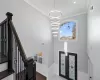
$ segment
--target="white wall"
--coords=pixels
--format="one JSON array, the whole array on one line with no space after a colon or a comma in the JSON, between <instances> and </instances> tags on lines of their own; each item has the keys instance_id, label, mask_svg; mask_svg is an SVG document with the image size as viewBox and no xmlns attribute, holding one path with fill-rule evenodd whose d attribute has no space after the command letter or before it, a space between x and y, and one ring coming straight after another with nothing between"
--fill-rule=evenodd
<instances>
[{"instance_id":1,"label":"white wall","mask_svg":"<svg viewBox=\"0 0 100 80\"><path fill-rule=\"evenodd\" d=\"M51 67L54 62L54 41L52 36L52 40L50 44L50 52L49 50L50 53L48 55L48 59L49 67Z\"/></svg>"},{"instance_id":2,"label":"white wall","mask_svg":"<svg viewBox=\"0 0 100 80\"><path fill-rule=\"evenodd\" d=\"M86 53L87 49L87 14L83 14L79 15L69 18L63 20L67 20L65 21L70 20L76 20L78 24L77 23L78 27L78 39L75 41L69 41L68 44L68 52L74 52L78 54L78 70L82 72L88 73L88 62L87 51ZM54 38L54 54L55 68L56 70L54 71L58 74L59 74L59 70L58 65L59 67L59 55L58 51L61 50L63 51L64 49L64 42L63 41L59 41L58 38Z\"/></svg>"},{"instance_id":3,"label":"white wall","mask_svg":"<svg viewBox=\"0 0 100 80\"><path fill-rule=\"evenodd\" d=\"M100 80L100 61L99 63L100 59L100 0L90 0L90 5L93 5L94 7L94 9L92 10L88 10L88 53L92 62L93 66L93 80Z\"/></svg>"},{"instance_id":4,"label":"white wall","mask_svg":"<svg viewBox=\"0 0 100 80\"><path fill-rule=\"evenodd\" d=\"M46 17L36 10L30 6L25 2L23 1L25 0L12 0L12 5L11 3L12 7L11 12L14 14L13 19L14 24L19 36L25 51L27 56L28 57L32 56L37 53L42 52L43 52L43 63L48 65L48 55L50 52L50 50L49 50L51 46L49 46L52 39L51 34L50 27L50 23L47 17ZM41 44L44 43L44 45Z\"/></svg>"},{"instance_id":5,"label":"white wall","mask_svg":"<svg viewBox=\"0 0 100 80\"><path fill-rule=\"evenodd\" d=\"M4 20L6 18L6 14L5 16L6 12L8 12L10 10L10 6L9 3L10 5L10 1L6 0L0 0L0 22ZM9 8L8 6L9 5Z\"/></svg>"},{"instance_id":6,"label":"white wall","mask_svg":"<svg viewBox=\"0 0 100 80\"><path fill-rule=\"evenodd\" d=\"M23 1L25 0L11 0L7 1L3 0L1 1L0 2L0 21L2 21L6 18L5 13L8 12L8 11L13 13L14 14L13 19L14 25L18 33L19 37L21 41L25 51L27 55L27 57L33 56L35 54L41 52L43 52L43 63L49 66L50 65L54 62L53 61L49 59L48 60L48 56L52 57L53 56L48 54L53 54L51 50L52 50L52 37L50 27L50 23L47 17L46 17L36 10L30 6L25 2ZM44 43L44 45L41 44Z\"/></svg>"}]
</instances>

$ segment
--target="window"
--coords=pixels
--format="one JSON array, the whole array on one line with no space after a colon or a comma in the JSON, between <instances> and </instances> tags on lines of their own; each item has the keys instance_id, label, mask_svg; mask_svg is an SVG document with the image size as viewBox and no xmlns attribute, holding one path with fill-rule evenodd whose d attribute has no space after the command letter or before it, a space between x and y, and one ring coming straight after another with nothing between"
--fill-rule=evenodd
<instances>
[{"instance_id":1,"label":"window","mask_svg":"<svg viewBox=\"0 0 100 80\"><path fill-rule=\"evenodd\" d=\"M60 25L59 32L60 40L75 40L76 38L76 22L72 21L68 21L70 22L62 23L64 24Z\"/></svg>"}]
</instances>

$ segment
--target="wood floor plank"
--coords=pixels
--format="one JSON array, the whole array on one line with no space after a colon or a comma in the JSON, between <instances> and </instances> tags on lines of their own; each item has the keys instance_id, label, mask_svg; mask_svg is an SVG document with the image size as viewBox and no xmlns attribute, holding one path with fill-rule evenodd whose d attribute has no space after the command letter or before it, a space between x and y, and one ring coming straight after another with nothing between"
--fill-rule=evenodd
<instances>
[{"instance_id":1,"label":"wood floor plank","mask_svg":"<svg viewBox=\"0 0 100 80\"><path fill-rule=\"evenodd\" d=\"M36 80L46 80L46 77L37 72L36 75Z\"/></svg>"}]
</instances>

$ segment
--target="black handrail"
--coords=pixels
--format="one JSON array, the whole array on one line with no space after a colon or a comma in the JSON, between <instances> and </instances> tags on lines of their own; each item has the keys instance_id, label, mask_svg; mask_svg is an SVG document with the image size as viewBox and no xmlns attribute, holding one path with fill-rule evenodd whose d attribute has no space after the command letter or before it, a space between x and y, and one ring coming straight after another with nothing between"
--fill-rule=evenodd
<instances>
[{"instance_id":1,"label":"black handrail","mask_svg":"<svg viewBox=\"0 0 100 80\"><path fill-rule=\"evenodd\" d=\"M24 50L19 39L18 35L12 22L12 18L13 14L8 12L6 15L7 15L8 23L14 35L18 45L19 49L21 53L22 59L24 62L27 62L27 58L25 54Z\"/></svg>"},{"instance_id":2,"label":"black handrail","mask_svg":"<svg viewBox=\"0 0 100 80\"><path fill-rule=\"evenodd\" d=\"M7 22L8 18L5 19L5 20L0 23L0 26L6 22Z\"/></svg>"}]
</instances>

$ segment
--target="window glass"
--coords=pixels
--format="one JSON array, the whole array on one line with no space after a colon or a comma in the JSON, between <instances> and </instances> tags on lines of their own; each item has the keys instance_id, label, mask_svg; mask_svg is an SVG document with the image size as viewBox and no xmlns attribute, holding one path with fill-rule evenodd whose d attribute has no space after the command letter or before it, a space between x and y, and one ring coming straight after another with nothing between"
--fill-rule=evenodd
<instances>
[{"instance_id":1,"label":"window glass","mask_svg":"<svg viewBox=\"0 0 100 80\"><path fill-rule=\"evenodd\" d=\"M60 40L75 40L76 38L76 22L72 21L70 21L65 23L64 23L61 25L59 30Z\"/></svg>"}]
</instances>

